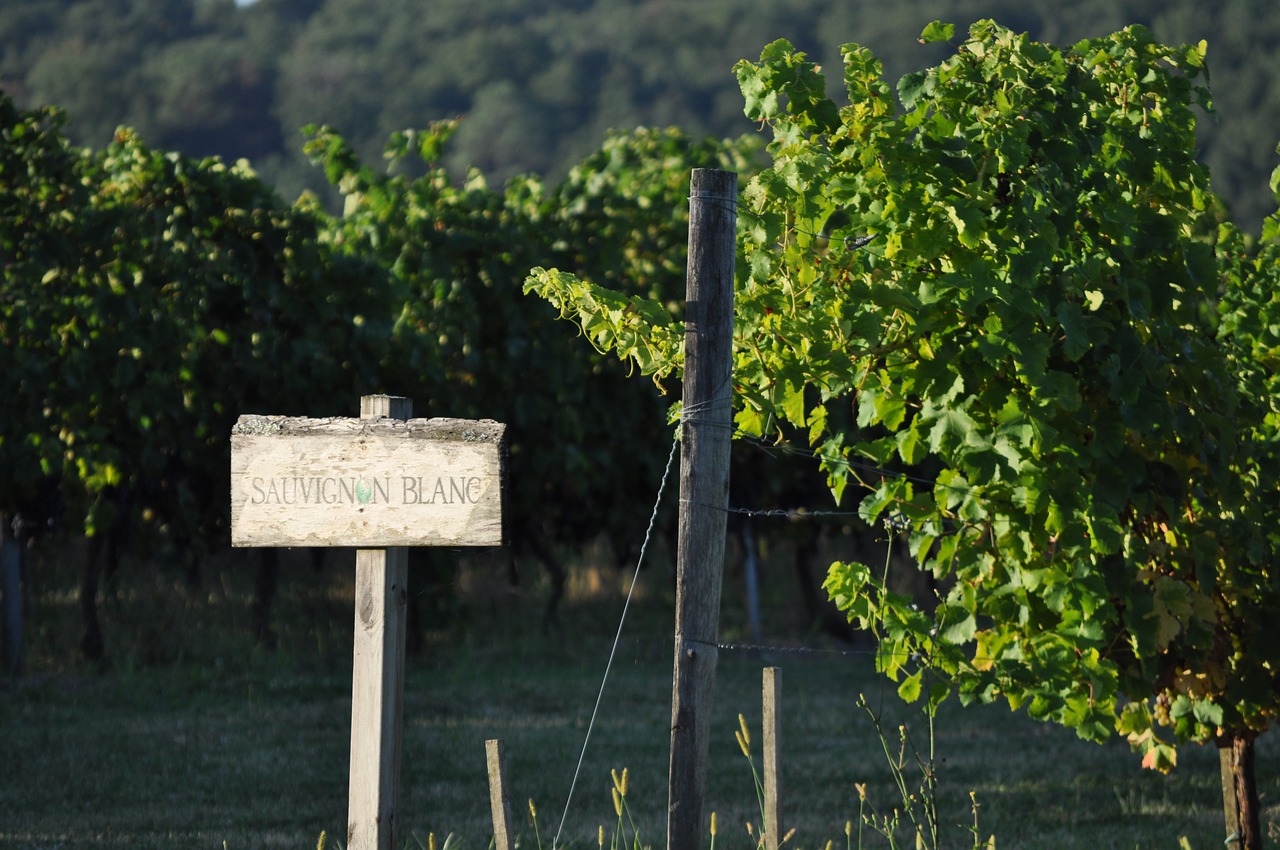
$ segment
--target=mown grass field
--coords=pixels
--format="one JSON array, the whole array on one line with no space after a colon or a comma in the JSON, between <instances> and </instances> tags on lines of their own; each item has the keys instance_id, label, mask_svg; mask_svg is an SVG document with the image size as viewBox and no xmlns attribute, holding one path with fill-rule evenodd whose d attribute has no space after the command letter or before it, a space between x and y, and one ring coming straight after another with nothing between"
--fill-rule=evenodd
<instances>
[{"instance_id":1,"label":"mown grass field","mask_svg":"<svg viewBox=\"0 0 1280 850\"><path fill-rule=\"evenodd\" d=\"M54 592L59 568L50 567L34 620L31 673L0 693L0 848L312 848L324 830L333 848L344 838L350 725L349 569L336 554L320 574L298 564L285 569L277 615L281 647L270 654L243 637L250 578L232 571L196 592L174 577L138 572L106 607L115 660L105 674L77 666L59 641L73 643L74 593ZM553 846L619 616L627 577L610 570L578 569L564 613L565 634L545 637L538 628L539 587L510 592L495 569L460 574L450 599L453 627L430 632L425 652L409 661L405 698L401 844L413 848L453 836L459 847L485 850L491 838L483 742L503 738L522 849ZM967 709L948 703L937 720L935 746L945 847L971 848L974 794L979 832L1002 848L1139 848L1220 847L1222 842L1216 751L1187 747L1171 777L1144 771L1121 740L1101 748L997 706ZM927 727L872 670L868 656L800 634L779 608L765 611L782 644L803 642L824 652L721 651L708 795L718 822L717 848L753 846L744 824L760 822L750 768L735 740L739 712L758 731L762 667L782 668L783 825L797 829L788 848L858 847L859 782L883 814L897 802L881 741L855 702L860 693L881 712L896 753L898 724L906 723L917 747L928 747ZM608 843L615 832L611 770L629 769L628 807L643 846L664 847L671 669L671 601L661 569L646 571L620 645L558 846L595 847L601 825ZM1261 738L1257 764L1273 836L1280 816L1280 750L1274 731ZM725 581L725 634L739 631L739 594L732 574ZM862 847L888 846L864 827ZM525 804L536 803L536 829Z\"/></svg>"}]
</instances>

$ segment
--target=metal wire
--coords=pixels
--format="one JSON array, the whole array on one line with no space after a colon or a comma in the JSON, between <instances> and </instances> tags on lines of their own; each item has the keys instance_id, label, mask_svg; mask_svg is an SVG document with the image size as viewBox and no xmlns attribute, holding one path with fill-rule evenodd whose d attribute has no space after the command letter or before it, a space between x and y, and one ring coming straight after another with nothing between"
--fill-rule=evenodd
<instances>
[{"instance_id":1,"label":"metal wire","mask_svg":"<svg viewBox=\"0 0 1280 850\"><path fill-rule=\"evenodd\" d=\"M647 530L642 544L608 660L580 753L559 825L551 846L552 850L556 850L567 818L573 796L581 771L590 737L600 708L605 688L618 648L626 618L642 563L655 526L658 512L679 444L679 439L673 439L670 454L661 481Z\"/></svg>"}]
</instances>

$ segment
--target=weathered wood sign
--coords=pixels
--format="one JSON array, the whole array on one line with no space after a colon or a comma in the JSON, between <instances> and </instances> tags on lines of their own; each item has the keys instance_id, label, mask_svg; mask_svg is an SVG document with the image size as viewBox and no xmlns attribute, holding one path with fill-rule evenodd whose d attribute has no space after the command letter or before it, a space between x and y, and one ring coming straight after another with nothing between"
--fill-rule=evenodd
<instances>
[{"instance_id":1,"label":"weathered wood sign","mask_svg":"<svg viewBox=\"0 0 1280 850\"><path fill-rule=\"evenodd\" d=\"M499 546L503 544L502 497L505 463L505 425L490 420L309 418L245 415L239 418L231 435L232 542L234 546L382 547L405 546Z\"/></svg>"},{"instance_id":2,"label":"weathered wood sign","mask_svg":"<svg viewBox=\"0 0 1280 850\"><path fill-rule=\"evenodd\" d=\"M398 817L407 586L407 546L500 546L504 544L505 425L490 420L412 419L412 401L400 396L372 395L360 398L361 418L316 419L257 415L241 415L231 433L232 543L236 546L352 547L356 549L355 613L353 655L351 747L347 840L347 850L395 850Z\"/></svg>"}]
</instances>

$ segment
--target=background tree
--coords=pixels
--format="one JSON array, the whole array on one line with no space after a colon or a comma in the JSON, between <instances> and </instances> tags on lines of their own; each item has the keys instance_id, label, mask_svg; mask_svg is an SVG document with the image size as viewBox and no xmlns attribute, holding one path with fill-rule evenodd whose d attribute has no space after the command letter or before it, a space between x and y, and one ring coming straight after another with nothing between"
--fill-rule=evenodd
<instances>
[{"instance_id":1,"label":"background tree","mask_svg":"<svg viewBox=\"0 0 1280 850\"><path fill-rule=\"evenodd\" d=\"M1194 104L1206 102L1203 46L1164 47L1139 26L1061 50L980 21L944 63L900 80L901 112L874 56L854 44L843 49L848 106L835 105L816 66L782 40L737 69L749 117L772 129L772 164L746 185L742 197L735 381L738 429L750 436L806 431L839 501L852 484L864 519L901 528L918 562L940 585L936 607L925 612L889 589L885 574L857 563L834 564L826 586L839 605L879 637L878 664L907 699L1003 701L1096 740L1124 733L1150 768L1170 769L1176 752L1158 730L1170 726L1175 739L1246 748L1276 715L1276 647L1250 626L1276 616L1275 576L1266 544L1246 566L1237 547L1243 499L1238 483L1256 461L1235 444L1239 423L1251 423L1216 336L1220 270L1213 248L1217 207L1196 161ZM594 341L658 375L679 374L681 329L651 309L557 271L536 271L528 284L578 320ZM923 40L949 41L953 28L932 23ZM1233 795L1242 832L1250 818L1246 795ZM1230 781L1247 788L1254 780L1242 770ZM1255 809L1247 846L1258 847ZM1241 272L1248 288L1268 283Z\"/></svg>"},{"instance_id":2,"label":"background tree","mask_svg":"<svg viewBox=\"0 0 1280 850\"><path fill-rule=\"evenodd\" d=\"M227 436L236 417L247 410L316 415L343 414L341 402L377 386L375 344L388 332L390 291L374 266L335 254L319 239L314 212L286 205L247 169L156 151L126 130L99 153L73 148L62 133L62 113L51 109L23 113L2 97L0 127L5 143L0 168L0 263L5 269L0 304L0 337L6 342L0 389L9 412L0 426L0 509L7 515L23 510L51 479L62 490L67 523L98 543L127 532L138 549L167 544L185 560L220 547L226 538L228 481ZM81 593L86 617L85 652L100 659L104 649L95 609L100 559L91 554Z\"/></svg>"},{"instance_id":3,"label":"background tree","mask_svg":"<svg viewBox=\"0 0 1280 850\"><path fill-rule=\"evenodd\" d=\"M1242 847L1261 844L1258 794L1248 776L1253 769L1253 737L1269 727L1277 712L1276 663L1280 650L1266 626L1280 609L1280 540L1273 521L1280 512L1280 431L1280 361L1280 215L1278 211L1264 222L1262 244L1254 246L1232 225L1223 226L1217 245L1223 288L1218 341L1229 359L1239 390L1242 426L1238 458L1232 470L1238 480L1229 517L1234 532L1226 566L1232 591L1220 612L1231 640L1224 671L1230 699L1240 718L1234 728L1218 730L1229 832L1245 835ZM1271 188L1280 201L1280 167L1272 175Z\"/></svg>"},{"instance_id":4,"label":"background tree","mask_svg":"<svg viewBox=\"0 0 1280 850\"><path fill-rule=\"evenodd\" d=\"M387 146L388 168L379 172L364 164L342 136L317 127L307 148L344 199L344 214L329 221L325 239L352 257L377 262L396 282L400 298L381 372L384 380L415 400L417 414L496 419L507 423L510 458L509 510L514 558L535 558L551 571L553 585L543 621L552 625L565 578L561 550L577 551L604 533L622 558L632 557L643 529L635 526L635 506L648 499L661 476L668 449L651 441L652 429L664 422L663 406L646 380L625 381L625 371L581 346L573 328L547 320L543 305L520 294L529 267L553 260L673 308L683 283L684 246L677 222L687 214L688 170L696 162L747 169L746 154L755 146L693 140L678 131L645 131L613 137L553 189L534 178L513 180L501 191L489 188L480 170L471 171L466 182L457 186L440 163L457 125L446 121L421 131L396 133Z\"/></svg>"},{"instance_id":5,"label":"background tree","mask_svg":"<svg viewBox=\"0 0 1280 850\"><path fill-rule=\"evenodd\" d=\"M65 138L61 111L22 112L4 98L0 249L4 270L0 332L10 356L0 386L12 412L0 427L0 510L9 515L36 501L49 480L61 487L70 526L92 539L83 585L87 653L96 660L106 651L95 605L100 574L126 529L139 555L159 546L188 565L226 543L227 433L241 412L348 415L350 399L375 390L413 396L419 414L495 418L510 423L513 486L510 507L519 554L540 559L553 570L550 620L564 582L560 547L583 545L606 532L624 558L634 555L634 505L650 496L667 450L644 439L663 414L648 385L579 346L571 328L554 322L519 291L530 265L554 260L668 303L683 283L683 239L670 221L685 214L689 163L703 162L745 169L754 146L695 141L676 131L646 131L614 138L552 189L533 177L491 190L478 170L459 186L438 163L456 126L450 123L392 137L387 171L375 172L335 133L317 129L308 149L345 202L344 216L325 215L311 196L287 205L245 167L163 153L125 129L102 152L76 148ZM265 622L273 583L267 569L255 610ZM623 459L613 454L620 441L631 444Z\"/></svg>"},{"instance_id":6,"label":"background tree","mask_svg":"<svg viewBox=\"0 0 1280 850\"><path fill-rule=\"evenodd\" d=\"M316 122L334 127L366 161L376 161L391 132L464 116L444 163L457 173L478 165L496 184L516 174L535 172L553 183L600 146L608 130L676 124L691 136L734 137L748 129L731 75L733 63L780 36L830 67L840 67L839 43L852 37L875 48L891 78L944 58L938 45L918 45L915 36L934 17L966 23L988 17L1039 39L1062 44L1133 23L1145 25L1164 43L1208 41L1220 110L1198 128L1201 156L1238 221L1257 221L1271 209L1265 181L1275 162L1270 117L1280 108L1280 88L1270 71L1280 60L1280 23L1265 0L1234 0L1216 5L1187 0L1074 0L1070 3L1008 0L911 0L875 8L830 0L785 0L763 8L751 0L721 0L693 5L632 0L584 0L575 3L435 2L428 8L398 0L373 6L353 0L261 0L241 7L228 0L9 0L0 11L0 85L25 107L56 102L72 115L68 130L75 142L101 148L120 124L137 128L153 144L198 157L216 153L230 163L244 157L287 198L325 186L301 152L300 126Z\"/></svg>"}]
</instances>

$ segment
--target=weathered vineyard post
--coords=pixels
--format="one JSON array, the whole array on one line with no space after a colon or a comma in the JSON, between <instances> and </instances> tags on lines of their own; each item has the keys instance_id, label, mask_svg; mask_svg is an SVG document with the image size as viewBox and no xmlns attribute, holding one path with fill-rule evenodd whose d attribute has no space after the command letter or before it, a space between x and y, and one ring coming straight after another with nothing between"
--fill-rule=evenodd
<instances>
[{"instance_id":1,"label":"weathered vineyard post","mask_svg":"<svg viewBox=\"0 0 1280 850\"><path fill-rule=\"evenodd\" d=\"M729 487L729 454L732 430L732 363L737 174L713 169L693 169L691 177L681 455L676 607L667 842L668 850L694 850L700 846L705 829L703 814L710 725L717 658L718 628Z\"/></svg>"}]
</instances>

